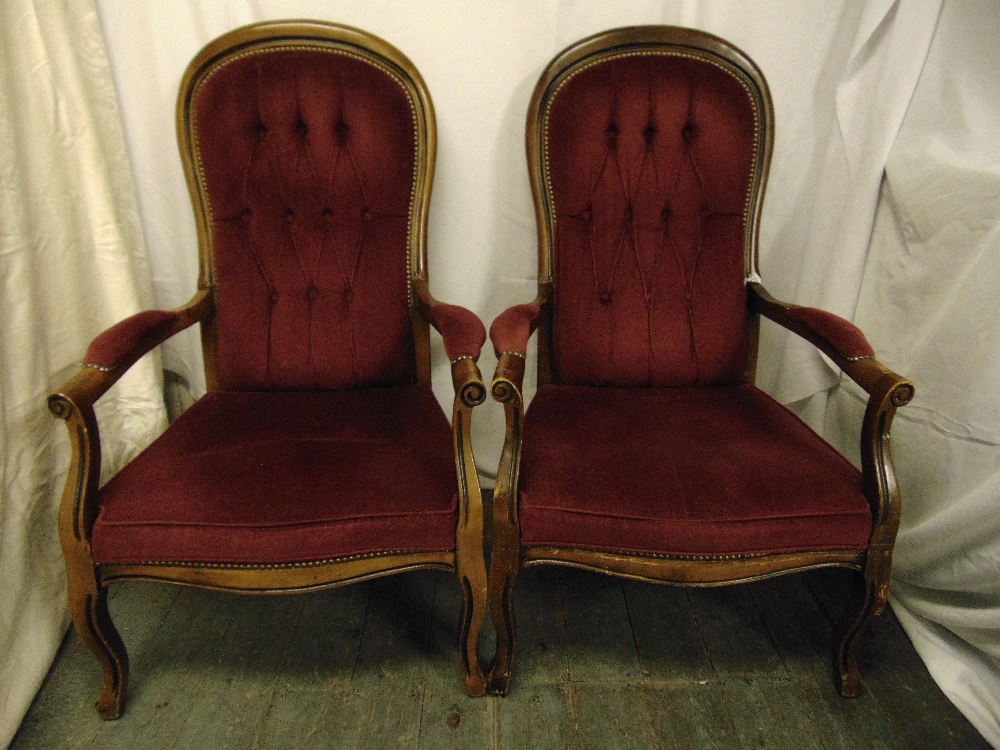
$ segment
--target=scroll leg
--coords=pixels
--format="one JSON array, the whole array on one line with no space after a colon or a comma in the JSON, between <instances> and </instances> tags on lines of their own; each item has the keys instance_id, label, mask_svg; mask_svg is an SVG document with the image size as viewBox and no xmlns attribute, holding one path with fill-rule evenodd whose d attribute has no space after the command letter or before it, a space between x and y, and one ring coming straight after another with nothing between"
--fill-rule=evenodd
<instances>
[{"instance_id":1,"label":"scroll leg","mask_svg":"<svg viewBox=\"0 0 1000 750\"><path fill-rule=\"evenodd\" d=\"M480 582L472 580L460 572L459 579L462 587L463 601L459 634L459 654L466 693L470 696L475 697L484 695L487 687L486 679L478 659L478 645L486 611L485 570Z\"/></svg>"},{"instance_id":2,"label":"scroll leg","mask_svg":"<svg viewBox=\"0 0 1000 750\"><path fill-rule=\"evenodd\" d=\"M496 653L489 670L487 690L490 694L503 695L507 692L511 675L516 636L516 625L513 602L514 585L519 569L519 555L513 545L518 543L516 527L505 526L496 528L494 556L490 570L490 580L489 591L490 609L496 632ZM514 540L501 539L508 534L513 534Z\"/></svg>"},{"instance_id":3,"label":"scroll leg","mask_svg":"<svg viewBox=\"0 0 1000 750\"><path fill-rule=\"evenodd\" d=\"M848 604L835 630L833 647L834 675L840 694L844 697L858 697L863 691L860 672L857 666L856 653L858 643L874 617L880 615L888 600L888 586L875 584L858 575L856 579Z\"/></svg>"},{"instance_id":4,"label":"scroll leg","mask_svg":"<svg viewBox=\"0 0 1000 750\"><path fill-rule=\"evenodd\" d=\"M103 688L95 706L102 719L108 720L117 718L121 715L124 695L127 684L129 665L127 652L119 634L112 621L107 606L107 589L70 582L69 601L72 619L77 630L84 642L97 658L103 670Z\"/></svg>"}]
</instances>

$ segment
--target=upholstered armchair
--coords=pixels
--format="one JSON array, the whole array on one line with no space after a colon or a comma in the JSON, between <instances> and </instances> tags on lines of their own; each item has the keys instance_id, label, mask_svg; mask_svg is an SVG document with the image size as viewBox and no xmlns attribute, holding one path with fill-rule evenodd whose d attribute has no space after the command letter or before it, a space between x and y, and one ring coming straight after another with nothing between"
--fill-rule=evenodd
<instances>
[{"instance_id":1,"label":"upholstered armchair","mask_svg":"<svg viewBox=\"0 0 1000 750\"><path fill-rule=\"evenodd\" d=\"M433 300L428 289L425 239L435 155L435 120L429 92L413 64L390 44L357 29L310 22L271 22L238 29L211 43L192 61L182 81L178 104L178 137L197 222L201 263L196 295L182 308L136 314L97 337L85 355L82 370L48 399L52 412L67 423L74 451L60 514L60 533L68 570L70 607L75 626L104 669L104 686L96 706L104 719L120 715L128 673L127 652L106 607L109 585L136 580L159 581L238 592L304 592L422 568L453 571L464 595L458 654L466 690L475 696L486 688L475 650L487 605L481 495L470 440L471 409L486 397L476 360L487 333L472 312ZM137 359L164 340L195 323L200 323L208 390L146 450L99 487L101 455L93 404ZM451 425L431 392L430 326L439 331L452 366L454 409Z\"/></svg>"},{"instance_id":2,"label":"upholstered armchair","mask_svg":"<svg viewBox=\"0 0 1000 750\"><path fill-rule=\"evenodd\" d=\"M636 27L600 33L568 48L550 63L535 88L527 119L527 150L539 237L539 281L536 301L509 308L492 323L491 338L499 358L491 394L506 407L506 439L495 489L494 542L490 573L490 608L498 633L497 654L488 676L490 692L507 691L515 646L514 585L521 568L537 565L566 565L647 581L689 586L718 586L822 567L840 567L856 572L856 586L835 634L832 659L838 688L847 697L862 690L854 652L863 630L887 602L892 551L900 514L900 497L888 450L894 410L911 400L914 386L879 363L862 333L851 323L817 309L789 305L772 298L761 284L757 266L758 227L773 138L772 105L764 77L749 58L725 41L701 32L669 27ZM754 384L760 315L809 340L871 395L860 433L861 471ZM531 334L537 340L539 386L525 414L521 387Z\"/></svg>"}]
</instances>

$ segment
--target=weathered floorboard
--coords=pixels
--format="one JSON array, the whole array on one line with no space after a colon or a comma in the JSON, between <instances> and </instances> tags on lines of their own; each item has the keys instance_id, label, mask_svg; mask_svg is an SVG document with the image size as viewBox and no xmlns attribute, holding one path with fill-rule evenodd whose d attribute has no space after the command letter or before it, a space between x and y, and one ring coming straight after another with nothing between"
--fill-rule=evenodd
<instances>
[{"instance_id":1,"label":"weathered floorboard","mask_svg":"<svg viewBox=\"0 0 1000 750\"><path fill-rule=\"evenodd\" d=\"M830 674L830 638L851 581L847 572L830 571L788 576L748 585L702 590L646 584L550 566L523 570L516 588L519 646L509 696L472 699L465 696L457 664L456 626L461 602L454 575L422 571L301 596L247 597L150 584L125 584L113 590L111 608L132 656L132 680L122 719L102 723L93 707L101 679L96 663L74 632L69 635L11 750L63 748L365 748L457 748L529 750L584 748L813 748L855 750L988 750L988 746L934 684L890 611L877 620L858 654L867 692L849 701L837 695Z\"/></svg>"}]
</instances>

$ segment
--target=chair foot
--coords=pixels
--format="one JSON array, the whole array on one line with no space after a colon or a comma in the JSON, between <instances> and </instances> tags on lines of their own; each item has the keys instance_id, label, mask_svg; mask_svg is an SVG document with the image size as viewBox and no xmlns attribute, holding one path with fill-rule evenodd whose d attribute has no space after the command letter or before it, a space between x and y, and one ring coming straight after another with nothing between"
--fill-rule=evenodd
<instances>
[{"instance_id":1,"label":"chair foot","mask_svg":"<svg viewBox=\"0 0 1000 750\"><path fill-rule=\"evenodd\" d=\"M516 624L513 606L513 587L517 571L512 571L505 576L496 576L497 580L492 582L497 588L491 588L491 613L496 632L496 652L489 669L487 680L487 692L492 695L505 695L508 690L512 669L513 654L516 640ZM492 594L494 590L500 592L499 596Z\"/></svg>"},{"instance_id":2,"label":"chair foot","mask_svg":"<svg viewBox=\"0 0 1000 750\"><path fill-rule=\"evenodd\" d=\"M510 675L509 663L505 666L494 661L489 673L486 689L487 694L491 695L502 696L506 695L509 687Z\"/></svg>"},{"instance_id":3,"label":"chair foot","mask_svg":"<svg viewBox=\"0 0 1000 750\"><path fill-rule=\"evenodd\" d=\"M71 585L70 606L73 622L83 641L97 658L103 670L103 685L101 693L95 705L101 718L105 720L116 719L121 715L128 678L129 664L127 652L119 634L112 621L107 606L107 588L76 593Z\"/></svg>"},{"instance_id":4,"label":"chair foot","mask_svg":"<svg viewBox=\"0 0 1000 750\"><path fill-rule=\"evenodd\" d=\"M863 691L863 686L856 659L857 646L872 620L881 613L888 599L888 586L878 585L859 576L856 581L846 608L836 628L833 647L834 676L840 695L846 698L858 697Z\"/></svg>"}]
</instances>

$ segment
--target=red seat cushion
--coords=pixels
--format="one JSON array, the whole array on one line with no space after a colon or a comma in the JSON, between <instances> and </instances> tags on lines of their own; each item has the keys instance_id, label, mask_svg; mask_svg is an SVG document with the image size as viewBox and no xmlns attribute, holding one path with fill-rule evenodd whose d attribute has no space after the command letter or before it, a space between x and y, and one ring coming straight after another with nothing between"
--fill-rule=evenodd
<instances>
[{"instance_id":1,"label":"red seat cushion","mask_svg":"<svg viewBox=\"0 0 1000 750\"><path fill-rule=\"evenodd\" d=\"M549 385L540 387L525 418L520 485L520 517L523 543L679 556L757 554L866 548L872 528L871 511L863 494L860 472L780 404L753 386L656 389Z\"/></svg>"},{"instance_id":2,"label":"red seat cushion","mask_svg":"<svg viewBox=\"0 0 1000 750\"><path fill-rule=\"evenodd\" d=\"M390 551L454 550L457 484L449 423L428 386L416 386L317 392L215 392L198 401L146 450L108 482L101 492L100 513L93 529L92 552L96 563L176 562L222 564L274 564L311 561Z\"/></svg>"}]
</instances>

